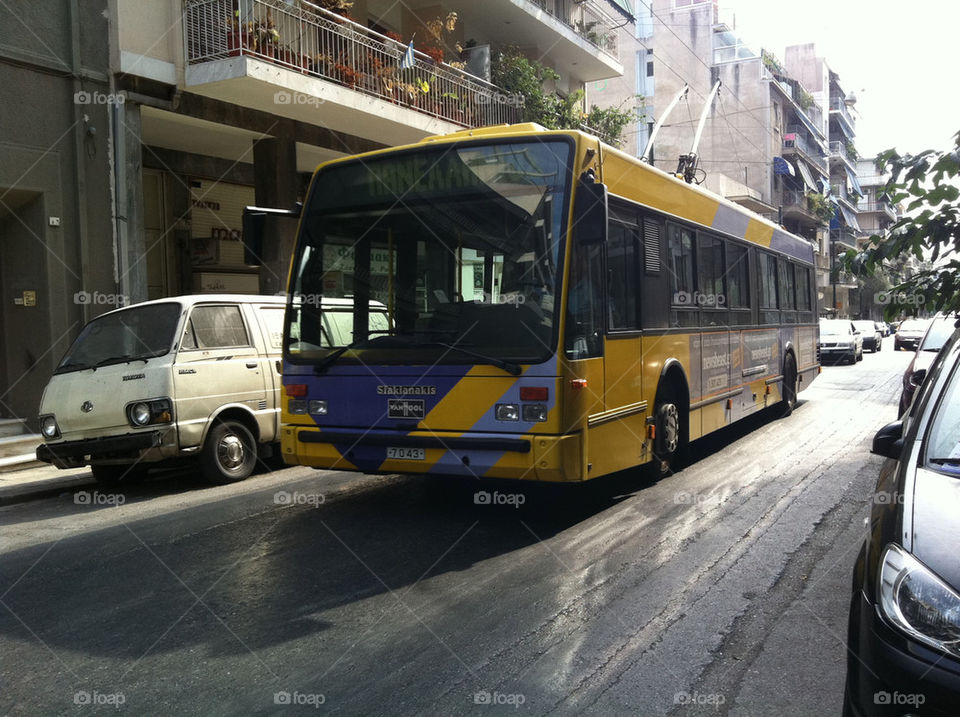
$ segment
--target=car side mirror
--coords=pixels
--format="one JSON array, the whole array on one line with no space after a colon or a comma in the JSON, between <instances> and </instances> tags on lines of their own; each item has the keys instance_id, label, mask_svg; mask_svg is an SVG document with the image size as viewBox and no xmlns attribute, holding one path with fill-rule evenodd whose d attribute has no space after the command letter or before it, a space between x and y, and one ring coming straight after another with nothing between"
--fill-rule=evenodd
<instances>
[{"instance_id":1,"label":"car side mirror","mask_svg":"<svg viewBox=\"0 0 960 717\"><path fill-rule=\"evenodd\" d=\"M875 454L890 458L899 459L903 448L903 425L902 421L897 421L887 425L882 428L875 434L872 445L871 452Z\"/></svg>"},{"instance_id":2,"label":"car side mirror","mask_svg":"<svg viewBox=\"0 0 960 717\"><path fill-rule=\"evenodd\" d=\"M927 370L925 369L917 369L911 373L909 381L915 388L920 386L923 382L926 376Z\"/></svg>"}]
</instances>

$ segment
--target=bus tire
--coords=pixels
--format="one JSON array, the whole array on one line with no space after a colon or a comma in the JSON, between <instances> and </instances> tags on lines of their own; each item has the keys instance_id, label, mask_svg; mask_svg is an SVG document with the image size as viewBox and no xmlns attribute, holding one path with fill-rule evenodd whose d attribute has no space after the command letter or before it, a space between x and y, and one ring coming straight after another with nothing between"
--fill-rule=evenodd
<instances>
[{"instance_id":1,"label":"bus tire","mask_svg":"<svg viewBox=\"0 0 960 717\"><path fill-rule=\"evenodd\" d=\"M215 484L226 484L242 481L251 475L257 462L257 445L249 429L238 421L227 420L214 423L207 436L200 458L201 469L205 481Z\"/></svg>"},{"instance_id":2,"label":"bus tire","mask_svg":"<svg viewBox=\"0 0 960 717\"><path fill-rule=\"evenodd\" d=\"M661 478L671 474L679 468L680 457L685 447L685 438L683 434L684 422L683 409L677 397L680 393L674 389L668 389L658 396L654 409L655 425L654 454L655 473Z\"/></svg>"},{"instance_id":3,"label":"bus tire","mask_svg":"<svg viewBox=\"0 0 960 717\"><path fill-rule=\"evenodd\" d=\"M798 374L795 360L792 354L787 354L784 360L781 389L782 400L780 404L780 416L785 417L790 416L797 403L798 383Z\"/></svg>"}]
</instances>

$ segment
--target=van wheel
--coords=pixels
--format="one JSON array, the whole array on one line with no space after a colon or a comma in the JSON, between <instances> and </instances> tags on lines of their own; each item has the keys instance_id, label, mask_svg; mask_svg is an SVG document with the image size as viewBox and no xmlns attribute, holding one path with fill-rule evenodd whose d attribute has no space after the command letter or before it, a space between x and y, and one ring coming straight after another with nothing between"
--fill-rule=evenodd
<instances>
[{"instance_id":1,"label":"van wheel","mask_svg":"<svg viewBox=\"0 0 960 717\"><path fill-rule=\"evenodd\" d=\"M234 421L217 421L210 430L203 448L200 458L203 475L208 482L216 484L226 484L244 480L252 473L257 461L256 444L250 431L241 423Z\"/></svg>"},{"instance_id":2,"label":"van wheel","mask_svg":"<svg viewBox=\"0 0 960 717\"><path fill-rule=\"evenodd\" d=\"M791 414L797 403L798 379L796 363L792 354L788 354L784 360L781 395L782 393L782 400L780 404L780 417L787 417Z\"/></svg>"}]
</instances>

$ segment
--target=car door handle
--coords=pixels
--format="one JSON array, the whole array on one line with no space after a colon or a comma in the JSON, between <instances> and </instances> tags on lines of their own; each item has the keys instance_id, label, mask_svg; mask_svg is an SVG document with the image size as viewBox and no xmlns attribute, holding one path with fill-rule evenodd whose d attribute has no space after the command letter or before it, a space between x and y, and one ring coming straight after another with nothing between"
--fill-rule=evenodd
<instances>
[{"instance_id":1,"label":"car door handle","mask_svg":"<svg viewBox=\"0 0 960 717\"><path fill-rule=\"evenodd\" d=\"M256 362L248 362L245 364L248 369L254 369L258 367L258 363Z\"/></svg>"}]
</instances>

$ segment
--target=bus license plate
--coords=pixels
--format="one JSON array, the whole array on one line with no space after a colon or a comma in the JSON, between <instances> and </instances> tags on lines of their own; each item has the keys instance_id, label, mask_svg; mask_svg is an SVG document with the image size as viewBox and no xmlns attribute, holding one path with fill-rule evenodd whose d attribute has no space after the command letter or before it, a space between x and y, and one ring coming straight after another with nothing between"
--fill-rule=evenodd
<instances>
[{"instance_id":1,"label":"bus license plate","mask_svg":"<svg viewBox=\"0 0 960 717\"><path fill-rule=\"evenodd\" d=\"M425 460L425 449L421 448L397 447L387 447L386 456L389 459L418 460Z\"/></svg>"}]
</instances>

